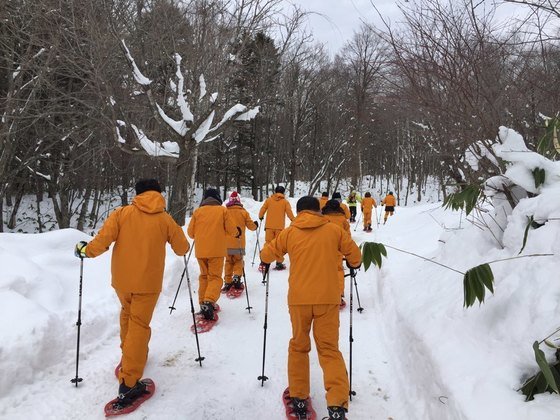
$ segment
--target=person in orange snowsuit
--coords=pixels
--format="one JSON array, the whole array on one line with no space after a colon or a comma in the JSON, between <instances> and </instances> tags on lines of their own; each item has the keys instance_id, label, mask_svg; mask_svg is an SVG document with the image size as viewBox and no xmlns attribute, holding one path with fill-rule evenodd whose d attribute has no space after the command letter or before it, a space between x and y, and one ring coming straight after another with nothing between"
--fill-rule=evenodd
<instances>
[{"instance_id":1,"label":"person in orange snowsuit","mask_svg":"<svg viewBox=\"0 0 560 420\"><path fill-rule=\"evenodd\" d=\"M284 194L286 189L282 186L277 186L275 190L275 194L268 198L264 203L259 212L259 219L262 221L266 213L265 232L265 243L269 242L278 236L285 226L285 221L286 215L292 222L294 218L290 203L286 200ZM282 270L286 268L283 263L284 259L281 255L276 261L276 270ZM262 266L258 269L263 270Z\"/></svg>"},{"instance_id":2,"label":"person in orange snowsuit","mask_svg":"<svg viewBox=\"0 0 560 420\"><path fill-rule=\"evenodd\" d=\"M296 415L305 415L310 391L309 353L311 346L309 334L312 328L320 364L323 370L324 383L329 414L344 420L348 405L349 385L345 362L338 348L339 338L339 312L340 294L337 270L340 254L345 256L349 267L356 270L361 264L361 254L358 247L347 233L334 223L329 222L319 211L319 202L315 197L307 196L299 199L297 203L297 216L290 226L279 234L277 238L266 244L263 248L260 255L262 263L269 264L280 256L288 253L291 263L289 276L288 303L292 328L292 337L290 341L288 353L288 371L289 393Z\"/></svg>"},{"instance_id":3,"label":"person in orange snowsuit","mask_svg":"<svg viewBox=\"0 0 560 420\"><path fill-rule=\"evenodd\" d=\"M320 209L322 210L326 203L327 203L328 199L328 192L323 192L322 195L319 200L320 204Z\"/></svg>"},{"instance_id":4,"label":"person in orange snowsuit","mask_svg":"<svg viewBox=\"0 0 560 420\"><path fill-rule=\"evenodd\" d=\"M225 260L225 274L224 279L225 283L222 291L228 291L233 287L236 289L242 289L241 276L243 275L244 267L243 257L245 254L245 227L254 232L258 226L258 221L252 221L250 215L243 207L239 194L234 190L230 195L229 200L226 204L228 215L233 224L241 228L241 235L239 238L227 237L227 256Z\"/></svg>"},{"instance_id":5,"label":"person in orange snowsuit","mask_svg":"<svg viewBox=\"0 0 560 420\"><path fill-rule=\"evenodd\" d=\"M195 253L200 269L198 298L200 306L200 313L206 320L214 320L215 305L219 298L223 282L222 277L225 257L227 256L227 241L228 235L234 238L241 238L241 228L234 225L226 208L222 206L222 202L218 190L210 188L205 191L200 206L194 212L189 223L187 231L189 236L195 240Z\"/></svg>"},{"instance_id":6,"label":"person in orange snowsuit","mask_svg":"<svg viewBox=\"0 0 560 420\"><path fill-rule=\"evenodd\" d=\"M392 192L389 192L387 196L382 200L381 204L385 206L384 223L385 224L389 216L392 216L394 213L396 204L396 200Z\"/></svg>"},{"instance_id":7,"label":"person in orange snowsuit","mask_svg":"<svg viewBox=\"0 0 560 420\"><path fill-rule=\"evenodd\" d=\"M111 213L96 236L88 243L81 241L76 246L75 255L82 258L96 257L108 250L111 244L115 243L112 252L111 263L112 285L121 304L120 321L120 335L122 355L119 373L119 396L116 403L121 407L129 406L146 392L146 386L141 380L147 359L149 342L151 334L150 323L162 287L166 249L166 243L170 243L173 250L179 256L185 255L190 248L183 230L165 211L165 203L158 180L152 179L141 179L135 185L136 195L131 205L120 207Z\"/></svg>"},{"instance_id":8,"label":"person in orange snowsuit","mask_svg":"<svg viewBox=\"0 0 560 420\"><path fill-rule=\"evenodd\" d=\"M349 209L347 205L342 202L342 198L340 193L338 192L334 192L331 199L336 200L340 203L340 207L343 209L346 219L350 220L349 219L351 218L351 214Z\"/></svg>"},{"instance_id":9,"label":"person in orange snowsuit","mask_svg":"<svg viewBox=\"0 0 560 420\"><path fill-rule=\"evenodd\" d=\"M340 203L336 200L329 200L323 208L322 213L328 220L342 228L347 234L351 236L350 225L344 213L344 210L340 207ZM338 266L338 271L340 294L340 303L341 309L345 307L346 304L344 298L345 281L343 263L343 256L341 253L339 257L340 262Z\"/></svg>"},{"instance_id":10,"label":"person in orange snowsuit","mask_svg":"<svg viewBox=\"0 0 560 420\"><path fill-rule=\"evenodd\" d=\"M377 207L375 200L371 196L371 192L366 192L364 197L361 203L361 208L363 215L363 219L364 231L368 232L372 232L372 209Z\"/></svg>"}]
</instances>

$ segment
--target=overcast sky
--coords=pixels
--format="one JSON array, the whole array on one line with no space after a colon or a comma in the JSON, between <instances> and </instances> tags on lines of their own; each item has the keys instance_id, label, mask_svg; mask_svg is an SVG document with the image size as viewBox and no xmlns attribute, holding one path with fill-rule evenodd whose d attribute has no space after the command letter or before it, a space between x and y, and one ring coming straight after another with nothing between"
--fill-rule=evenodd
<instances>
[{"instance_id":1,"label":"overcast sky","mask_svg":"<svg viewBox=\"0 0 560 420\"><path fill-rule=\"evenodd\" d=\"M297 5L303 9L312 12L316 12L309 17L310 28L316 40L327 44L331 54L338 52L346 41L350 40L355 30L359 29L362 19L381 27L382 23L371 3L376 6L380 13L393 24L398 23L401 17L397 4L397 0L284 0L286 5L293 4ZM503 21L524 14L526 10L523 6L518 6L510 4L503 4L499 6L497 16ZM489 3L494 0L485 0Z\"/></svg>"}]
</instances>

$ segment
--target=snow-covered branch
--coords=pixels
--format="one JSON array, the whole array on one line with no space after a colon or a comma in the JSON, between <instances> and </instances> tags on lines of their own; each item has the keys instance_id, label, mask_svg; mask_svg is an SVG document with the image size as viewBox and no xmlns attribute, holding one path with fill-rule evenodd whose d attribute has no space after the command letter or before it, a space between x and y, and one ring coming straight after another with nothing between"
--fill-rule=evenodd
<instances>
[{"instance_id":1,"label":"snow-covered branch","mask_svg":"<svg viewBox=\"0 0 560 420\"><path fill-rule=\"evenodd\" d=\"M146 86L150 85L152 81L148 77L144 76L136 64L134 59L131 54L124 40L120 40L125 51L126 58L131 66L133 71L133 75L137 83L141 85Z\"/></svg>"}]
</instances>

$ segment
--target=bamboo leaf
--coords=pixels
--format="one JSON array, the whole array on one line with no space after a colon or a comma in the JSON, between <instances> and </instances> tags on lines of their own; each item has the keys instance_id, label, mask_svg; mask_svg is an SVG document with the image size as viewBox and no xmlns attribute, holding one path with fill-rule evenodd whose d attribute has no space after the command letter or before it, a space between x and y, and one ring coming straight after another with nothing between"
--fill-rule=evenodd
<instances>
[{"instance_id":1,"label":"bamboo leaf","mask_svg":"<svg viewBox=\"0 0 560 420\"><path fill-rule=\"evenodd\" d=\"M544 352L540 350L538 341L534 341L533 348L535 355L536 361L540 368L548 385L555 393L559 393L558 387L553 374L549 365L546 359Z\"/></svg>"},{"instance_id":2,"label":"bamboo leaf","mask_svg":"<svg viewBox=\"0 0 560 420\"><path fill-rule=\"evenodd\" d=\"M521 250L519 251L518 255L521 254L524 249L525 248L528 236L529 230L532 225L534 221L534 217L532 215L527 219L529 220L526 226L524 233L523 241Z\"/></svg>"},{"instance_id":3,"label":"bamboo leaf","mask_svg":"<svg viewBox=\"0 0 560 420\"><path fill-rule=\"evenodd\" d=\"M479 277L483 283L486 288L492 293L494 293L493 285L494 279L493 273L489 265L490 264L483 264L476 267L478 271L479 275Z\"/></svg>"}]
</instances>

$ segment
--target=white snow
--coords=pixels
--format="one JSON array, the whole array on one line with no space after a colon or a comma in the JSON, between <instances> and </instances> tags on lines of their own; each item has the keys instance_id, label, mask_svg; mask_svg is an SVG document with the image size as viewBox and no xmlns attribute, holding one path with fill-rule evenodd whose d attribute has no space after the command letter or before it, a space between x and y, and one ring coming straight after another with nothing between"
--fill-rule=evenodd
<instances>
[{"instance_id":1,"label":"white snow","mask_svg":"<svg viewBox=\"0 0 560 420\"><path fill-rule=\"evenodd\" d=\"M378 419L445 420L554 420L560 409L560 397L543 393L527 404L517 391L524 378L537 371L531 345L558 327L560 259L556 257L528 258L491 264L496 279L494 295L489 295L484 305L463 309L462 276L431 263L390 249L381 270L359 271L357 279L361 304L366 310L353 314L353 388L357 393L350 405L349 418L360 420ZM84 380L77 389L69 382L74 375L79 260L72 255L75 242L91 238L71 228L44 234L0 234L0 335L2 339L0 355L0 418L102 419L103 405L117 394L117 383L112 372L120 357L118 318L119 304L110 286L110 251L98 258L84 260L84 274L80 374ZM186 283L182 285L174 313L169 314L184 262L167 249L164 289L153 317L149 359L144 375L157 381L157 394L127 419L283 419L284 415L280 395L287 385L286 362L290 325L286 301L288 271L271 273L265 374L270 378L262 388L257 378L261 373L265 288L252 260L256 234L248 231L246 269L252 313L247 313L245 296L236 300L221 299L220 321L211 332L199 336L202 355L206 358L201 368L194 360L197 356L194 336L187 330L192 321ZM521 245L528 213L547 224L530 232L525 253L560 253L560 189L549 185L538 197L523 199L512 212L504 233L504 249L498 247L487 231L481 231L459 213L441 209L441 202L397 208L395 215L369 235L352 225L354 240L381 242L428 257L462 271L484 262L516 255ZM321 372L313 347L311 354L311 394L319 419L327 414ZM341 314L340 347L348 363L349 306ZM194 257L188 265L196 303L199 269ZM243 196L242 201L254 219L261 204ZM294 210L296 199L289 199ZM358 302L354 293L354 311Z\"/></svg>"},{"instance_id":2,"label":"white snow","mask_svg":"<svg viewBox=\"0 0 560 420\"><path fill-rule=\"evenodd\" d=\"M158 111L159 114L164 121L177 133L181 136L183 136L187 133L188 129L188 128L185 121L183 120L178 121L174 120L165 113L163 109L158 105L160 104L156 104Z\"/></svg>"},{"instance_id":3,"label":"white snow","mask_svg":"<svg viewBox=\"0 0 560 420\"><path fill-rule=\"evenodd\" d=\"M127 58L133 68L133 75L135 79L135 81L141 85L147 86L150 85L152 81L148 78L142 74L142 73L136 64L134 59L130 53L130 52L124 40L120 40L125 50Z\"/></svg>"},{"instance_id":4,"label":"white snow","mask_svg":"<svg viewBox=\"0 0 560 420\"><path fill-rule=\"evenodd\" d=\"M166 147L160 143L150 140L143 131L133 124L131 125L143 149L151 156L159 156L178 157L178 152L174 152L166 149ZM173 148L174 150L178 150L177 148ZM165 143L170 143L169 141Z\"/></svg>"},{"instance_id":5,"label":"white snow","mask_svg":"<svg viewBox=\"0 0 560 420\"><path fill-rule=\"evenodd\" d=\"M211 111L207 118L202 122L194 134L193 137L197 143L203 142L205 138L209 132L215 113L215 111Z\"/></svg>"},{"instance_id":6,"label":"white snow","mask_svg":"<svg viewBox=\"0 0 560 420\"><path fill-rule=\"evenodd\" d=\"M199 97L199 101L203 99L207 92L206 89L206 84L203 73L201 74L199 78L199 88L200 92Z\"/></svg>"},{"instance_id":7,"label":"white snow","mask_svg":"<svg viewBox=\"0 0 560 420\"><path fill-rule=\"evenodd\" d=\"M176 63L177 70L176 71L176 76L178 80L177 91L177 102L181 111L182 117L184 121L192 122L194 118L189 105L185 100L184 81L184 77L181 71L181 64L182 58L179 54L175 53L174 55Z\"/></svg>"},{"instance_id":8,"label":"white snow","mask_svg":"<svg viewBox=\"0 0 560 420\"><path fill-rule=\"evenodd\" d=\"M257 106L242 114L235 118L236 121L248 121L254 119L259 112L260 110L260 106Z\"/></svg>"}]
</instances>

